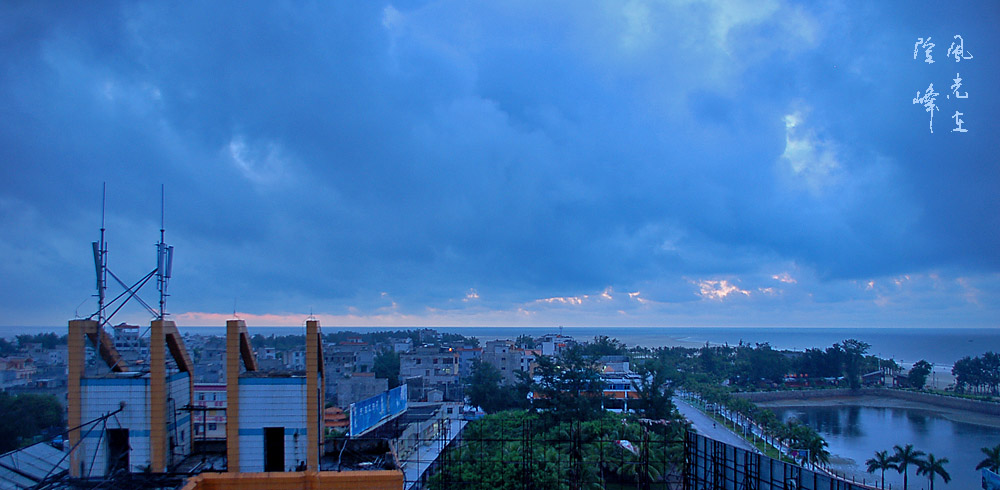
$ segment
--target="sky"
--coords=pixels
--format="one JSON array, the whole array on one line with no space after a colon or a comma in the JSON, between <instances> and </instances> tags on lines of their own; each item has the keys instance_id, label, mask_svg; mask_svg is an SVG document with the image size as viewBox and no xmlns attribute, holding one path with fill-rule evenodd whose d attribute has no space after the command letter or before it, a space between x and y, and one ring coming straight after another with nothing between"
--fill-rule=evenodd
<instances>
[{"instance_id":1,"label":"sky","mask_svg":"<svg viewBox=\"0 0 1000 490\"><path fill-rule=\"evenodd\" d=\"M155 268L163 186L165 241L176 248L166 312L181 326L220 326L235 314L252 325L297 326L312 314L325 326L717 326L1000 327L1000 93L1000 3L952 2L641 1L512 1L501 2L433 1L257 2L2 2L0 11L0 325L56 326L97 311L91 242L99 240L104 186L108 268L129 285ZM151 314L131 303L112 319L147 324ZM154 280L139 295L153 306L158 299ZM111 282L110 298L123 290Z\"/></svg>"}]
</instances>

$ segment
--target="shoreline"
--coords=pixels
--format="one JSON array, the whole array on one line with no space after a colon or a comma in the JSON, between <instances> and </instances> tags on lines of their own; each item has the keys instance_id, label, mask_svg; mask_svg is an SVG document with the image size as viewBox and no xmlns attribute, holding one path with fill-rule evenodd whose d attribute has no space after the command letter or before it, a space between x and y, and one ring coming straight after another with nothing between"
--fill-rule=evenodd
<instances>
[{"instance_id":1,"label":"shoreline","mask_svg":"<svg viewBox=\"0 0 1000 490\"><path fill-rule=\"evenodd\" d=\"M953 422L963 423L996 428L1000 428L1000 418L992 415L956 408L943 407L929 403L870 394L844 396L844 395L803 399L791 399L756 402L757 406L762 408L779 407L783 408L802 407L822 407L855 406L874 408L893 408L925 411L935 413Z\"/></svg>"}]
</instances>

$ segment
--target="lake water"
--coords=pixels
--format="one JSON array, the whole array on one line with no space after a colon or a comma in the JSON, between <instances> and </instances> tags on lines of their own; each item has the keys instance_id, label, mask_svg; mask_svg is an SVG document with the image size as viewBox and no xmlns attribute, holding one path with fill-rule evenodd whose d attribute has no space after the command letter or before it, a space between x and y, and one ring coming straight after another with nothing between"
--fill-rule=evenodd
<instances>
[{"instance_id":1,"label":"lake water","mask_svg":"<svg viewBox=\"0 0 1000 490\"><path fill-rule=\"evenodd\" d=\"M1000 419L989 425L959 421L966 417L959 411L944 411L911 403L903 403L908 407L874 406L879 403L841 402L833 406L800 406L768 407L784 420L796 418L817 430L829 444L828 450L836 457L831 458L833 469L870 481L879 479L878 471L873 475L866 472L865 460L873 457L876 451L888 450L891 455L893 445L913 444L916 449L949 459L945 467L953 479L946 485L939 476L935 478L935 489L971 490L980 488L980 472L974 468L983 458L980 448L1000 444ZM930 488L926 475L915 476L915 467L909 470L909 489ZM886 472L886 488L902 489L902 474L891 470Z\"/></svg>"}]
</instances>

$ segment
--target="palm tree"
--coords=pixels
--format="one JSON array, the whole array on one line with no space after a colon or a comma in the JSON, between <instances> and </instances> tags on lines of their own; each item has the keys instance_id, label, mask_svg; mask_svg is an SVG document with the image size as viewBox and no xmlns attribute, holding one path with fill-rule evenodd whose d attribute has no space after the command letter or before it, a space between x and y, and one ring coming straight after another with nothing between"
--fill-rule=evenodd
<instances>
[{"instance_id":1,"label":"palm tree","mask_svg":"<svg viewBox=\"0 0 1000 490\"><path fill-rule=\"evenodd\" d=\"M874 474L874 472L880 470L881 472L881 488L885 488L884 476L887 469L897 469L897 466L893 462L893 457L888 455L886 450L876 452L874 457L866 461L868 472Z\"/></svg>"},{"instance_id":2,"label":"palm tree","mask_svg":"<svg viewBox=\"0 0 1000 490\"><path fill-rule=\"evenodd\" d=\"M987 457L976 466L976 470L986 468L994 472L1000 472L1000 444L991 448L989 447L984 447L980 449Z\"/></svg>"},{"instance_id":3,"label":"palm tree","mask_svg":"<svg viewBox=\"0 0 1000 490\"><path fill-rule=\"evenodd\" d=\"M930 481L930 490L934 490L934 478L935 474L941 475L941 476L945 483L949 482L951 478L947 471L944 468L944 464L950 461L946 458L936 459L932 453L928 453L926 460L919 462L919 469L917 470L917 474L926 474Z\"/></svg>"},{"instance_id":4,"label":"palm tree","mask_svg":"<svg viewBox=\"0 0 1000 490\"><path fill-rule=\"evenodd\" d=\"M896 465L897 472L904 474L904 483L903 490L908 490L908 475L907 470L909 465L916 465L921 462L920 457L924 455L924 452L914 449L912 444L907 444L904 448L896 444L893 449L895 453L892 458Z\"/></svg>"}]
</instances>

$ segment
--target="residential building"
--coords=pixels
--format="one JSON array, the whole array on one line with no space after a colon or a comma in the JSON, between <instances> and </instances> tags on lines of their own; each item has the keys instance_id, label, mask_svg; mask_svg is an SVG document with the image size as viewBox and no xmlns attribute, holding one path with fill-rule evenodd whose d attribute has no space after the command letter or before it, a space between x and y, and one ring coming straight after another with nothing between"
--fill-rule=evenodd
<instances>
[{"instance_id":1,"label":"residential building","mask_svg":"<svg viewBox=\"0 0 1000 490\"><path fill-rule=\"evenodd\" d=\"M195 440L224 440L226 436L226 383L195 383L194 388L194 399L192 404L196 409L191 412L194 428Z\"/></svg>"},{"instance_id":2,"label":"residential building","mask_svg":"<svg viewBox=\"0 0 1000 490\"><path fill-rule=\"evenodd\" d=\"M437 389L444 393L444 399L449 400L460 399L461 393L459 365L459 353L452 348L446 348L435 346L424 346L415 348L411 353L400 354L400 381L408 384L420 391L415 395L422 398L429 389ZM413 378L420 378L418 382L414 383Z\"/></svg>"},{"instance_id":3,"label":"residential building","mask_svg":"<svg viewBox=\"0 0 1000 490\"><path fill-rule=\"evenodd\" d=\"M388 379L384 378L375 378L374 373L369 372L365 373L353 373L348 377L342 378L337 380L337 392L336 404L338 407L347 408L353 403L360 401L388 390Z\"/></svg>"},{"instance_id":4,"label":"residential building","mask_svg":"<svg viewBox=\"0 0 1000 490\"><path fill-rule=\"evenodd\" d=\"M497 368L500 372L502 377L502 383L507 385L516 383L517 379L516 373L521 371L521 358L523 354L523 350L514 348L514 342L509 340L494 340L486 343L482 355L482 361L490 364Z\"/></svg>"}]
</instances>

